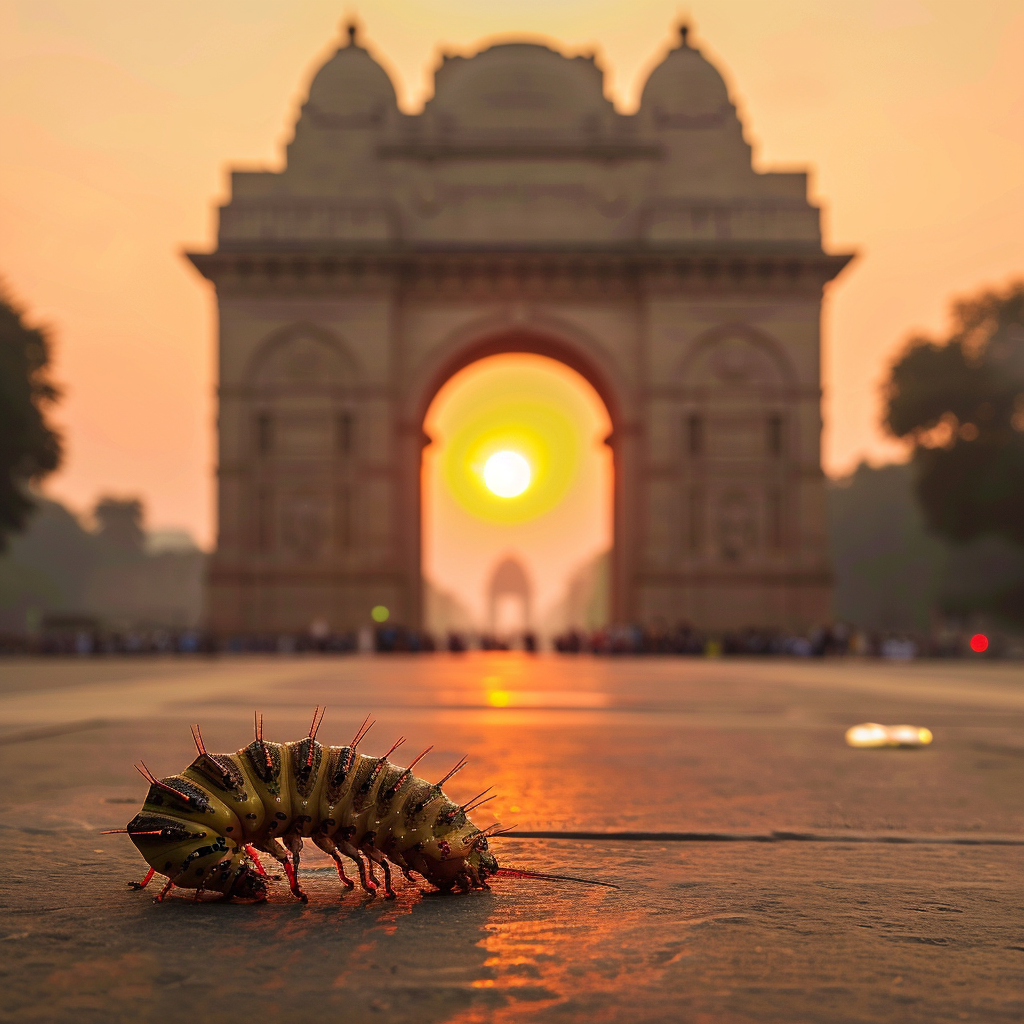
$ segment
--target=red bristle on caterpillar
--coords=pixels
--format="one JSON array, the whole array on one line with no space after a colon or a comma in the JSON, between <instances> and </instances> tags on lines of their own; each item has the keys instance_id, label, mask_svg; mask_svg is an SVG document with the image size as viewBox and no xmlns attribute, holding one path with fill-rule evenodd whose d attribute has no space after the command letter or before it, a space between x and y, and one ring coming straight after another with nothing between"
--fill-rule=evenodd
<instances>
[{"instance_id":1,"label":"red bristle on caterpillar","mask_svg":"<svg viewBox=\"0 0 1024 1024\"><path fill-rule=\"evenodd\" d=\"M408 776L412 774L412 770L419 760L429 752L434 747L430 746L420 753L411 763L408 767L404 769L397 779L391 785L388 792L393 795L403 783Z\"/></svg>"},{"instance_id":2,"label":"red bristle on caterpillar","mask_svg":"<svg viewBox=\"0 0 1024 1024\"><path fill-rule=\"evenodd\" d=\"M479 801L479 802L469 805L463 805L462 809L464 813L469 813L498 798L496 793L493 795Z\"/></svg>"},{"instance_id":3,"label":"red bristle on caterpillar","mask_svg":"<svg viewBox=\"0 0 1024 1024\"><path fill-rule=\"evenodd\" d=\"M127 828L121 828L123 829L105 830L100 832L99 834L107 835L112 834L130 834Z\"/></svg>"},{"instance_id":4,"label":"red bristle on caterpillar","mask_svg":"<svg viewBox=\"0 0 1024 1024\"><path fill-rule=\"evenodd\" d=\"M405 770L406 773L410 773L417 763L428 753L433 749L432 745L421 752L410 764Z\"/></svg>"},{"instance_id":5,"label":"red bristle on caterpillar","mask_svg":"<svg viewBox=\"0 0 1024 1024\"><path fill-rule=\"evenodd\" d=\"M464 811L472 804L481 797L482 797L493 789L493 786L490 786L465 802L462 806Z\"/></svg>"},{"instance_id":6,"label":"red bristle on caterpillar","mask_svg":"<svg viewBox=\"0 0 1024 1024\"><path fill-rule=\"evenodd\" d=\"M263 715L254 711L255 740L259 743L265 758L268 770L272 770L273 764L269 752L263 738Z\"/></svg>"},{"instance_id":7,"label":"red bristle on caterpillar","mask_svg":"<svg viewBox=\"0 0 1024 1024\"><path fill-rule=\"evenodd\" d=\"M468 764L468 759L464 756L453 768L453 769L434 785L439 787L444 785L448 781Z\"/></svg>"},{"instance_id":8,"label":"red bristle on caterpillar","mask_svg":"<svg viewBox=\"0 0 1024 1024\"><path fill-rule=\"evenodd\" d=\"M555 874L544 873L509 867L499 867L495 873L500 876L541 880L562 880L617 889L621 888L612 883L585 878Z\"/></svg>"},{"instance_id":9,"label":"red bristle on caterpillar","mask_svg":"<svg viewBox=\"0 0 1024 1024\"><path fill-rule=\"evenodd\" d=\"M309 740L314 740L321 723L326 710L326 705L322 708L318 705L314 711L313 718L308 734Z\"/></svg>"},{"instance_id":10,"label":"red bristle on caterpillar","mask_svg":"<svg viewBox=\"0 0 1024 1024\"><path fill-rule=\"evenodd\" d=\"M150 784L171 794L176 798L187 803L192 803L191 797L167 785L156 779L145 764L141 760L138 764L134 765L136 769Z\"/></svg>"},{"instance_id":11,"label":"red bristle on caterpillar","mask_svg":"<svg viewBox=\"0 0 1024 1024\"><path fill-rule=\"evenodd\" d=\"M308 735L309 743L309 747L306 765L307 769L311 768L314 760L314 743L316 735L326 710L326 705L322 710L318 704L314 712L313 718Z\"/></svg>"},{"instance_id":12,"label":"red bristle on caterpillar","mask_svg":"<svg viewBox=\"0 0 1024 1024\"><path fill-rule=\"evenodd\" d=\"M500 823L495 823L482 830L471 837L470 836L468 841L475 845L487 837L503 833L508 830L502 828Z\"/></svg>"},{"instance_id":13,"label":"red bristle on caterpillar","mask_svg":"<svg viewBox=\"0 0 1024 1024\"><path fill-rule=\"evenodd\" d=\"M207 753L203 740L199 724L198 723L192 726L191 725L192 734L198 753L204 757Z\"/></svg>"},{"instance_id":14,"label":"red bristle on caterpillar","mask_svg":"<svg viewBox=\"0 0 1024 1024\"><path fill-rule=\"evenodd\" d=\"M400 746L405 742L405 737L403 736L397 740L387 752L383 755L382 760L388 757Z\"/></svg>"},{"instance_id":15,"label":"red bristle on caterpillar","mask_svg":"<svg viewBox=\"0 0 1024 1024\"><path fill-rule=\"evenodd\" d=\"M362 724L357 731L349 746L354 750L358 744L363 739L375 722L371 720L371 716L367 715Z\"/></svg>"}]
</instances>

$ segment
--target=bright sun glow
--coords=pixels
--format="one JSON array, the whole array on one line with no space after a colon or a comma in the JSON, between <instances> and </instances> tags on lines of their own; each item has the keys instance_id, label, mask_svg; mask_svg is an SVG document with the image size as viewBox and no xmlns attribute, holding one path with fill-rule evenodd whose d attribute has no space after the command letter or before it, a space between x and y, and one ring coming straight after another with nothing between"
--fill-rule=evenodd
<instances>
[{"instance_id":1,"label":"bright sun glow","mask_svg":"<svg viewBox=\"0 0 1024 1024\"><path fill-rule=\"evenodd\" d=\"M530 465L522 455L514 451L504 450L495 453L488 458L484 466L483 475L486 486L494 494L503 498L513 498L523 493L530 484L532 476Z\"/></svg>"}]
</instances>

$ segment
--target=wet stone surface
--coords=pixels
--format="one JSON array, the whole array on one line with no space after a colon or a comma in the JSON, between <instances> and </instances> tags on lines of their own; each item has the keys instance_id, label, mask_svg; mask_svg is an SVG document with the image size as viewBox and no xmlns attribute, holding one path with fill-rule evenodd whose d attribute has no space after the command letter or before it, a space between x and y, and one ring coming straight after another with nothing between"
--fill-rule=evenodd
<instances>
[{"instance_id":1,"label":"wet stone surface","mask_svg":"<svg viewBox=\"0 0 1024 1024\"><path fill-rule=\"evenodd\" d=\"M5 853L0 888L0 1021L308 1020L312 1017L420 1022L527 1021L1018 1021L1024 1016L1024 845L858 844L843 837L1024 838L1024 671L1013 665L562 659L498 654L452 658L9 661L0 665L0 838ZM368 711L378 719L364 749L379 754L403 733L405 761L433 742L416 773L439 779L463 753L471 763L446 789L461 800L492 784L500 797L473 817L481 826L497 819L525 830L767 833L783 829L831 836L833 842L627 842L505 839L492 844L502 864L614 881L618 890L501 877L490 892L431 894L400 879L393 902L341 891L331 863L307 845L303 858L307 905L294 901L281 881L266 905L196 903L184 893L159 904L124 885L145 869L127 837L97 833L124 825L140 806L146 787L130 766L141 757L159 776L176 772L194 756L188 723L200 721L209 750L233 750L249 741L253 707L264 712L267 739L299 739L316 702L329 705L320 739L344 743ZM842 743L845 727L863 720L928 725L936 742L920 751L854 751Z\"/></svg>"}]
</instances>

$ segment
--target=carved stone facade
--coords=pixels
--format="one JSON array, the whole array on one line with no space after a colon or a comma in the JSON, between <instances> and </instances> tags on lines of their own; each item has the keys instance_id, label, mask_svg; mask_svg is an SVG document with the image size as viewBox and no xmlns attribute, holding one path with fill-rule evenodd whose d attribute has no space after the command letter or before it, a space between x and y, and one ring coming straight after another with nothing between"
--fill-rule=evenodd
<instances>
[{"instance_id":1,"label":"carved stone facade","mask_svg":"<svg viewBox=\"0 0 1024 1024\"><path fill-rule=\"evenodd\" d=\"M602 73L592 60L525 43L495 45L469 58L446 58L436 74L434 95L420 115L400 113L391 81L353 35L314 76L281 172L235 172L215 251L189 257L216 286L220 313L219 536L209 581L210 626L222 632L300 630L319 618L338 631L368 624L370 608L383 603L407 626L421 624L420 471L424 415L437 390L455 372L479 358L501 352L534 352L560 359L588 379L604 399L614 426L613 617L620 622L688 621L710 629L773 624L797 629L828 619L830 591L820 439L819 333L822 291L851 257L825 253L803 173L757 173L722 77L684 37L651 74L636 115L619 115L604 96Z\"/></svg>"}]
</instances>

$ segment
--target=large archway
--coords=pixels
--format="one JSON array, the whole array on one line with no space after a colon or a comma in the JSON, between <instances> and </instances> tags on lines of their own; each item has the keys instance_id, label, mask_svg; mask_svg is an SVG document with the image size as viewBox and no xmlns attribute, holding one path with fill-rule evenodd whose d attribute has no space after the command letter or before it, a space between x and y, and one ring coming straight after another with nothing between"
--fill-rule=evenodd
<instances>
[{"instance_id":1,"label":"large archway","mask_svg":"<svg viewBox=\"0 0 1024 1024\"><path fill-rule=\"evenodd\" d=\"M596 65L532 43L504 43L440 65L432 98L415 118L400 114L387 74L352 38L316 73L280 171L235 171L230 202L221 208L218 248L189 258L217 287L219 321L218 542L209 577L209 622L219 632L298 631L322 620L341 633L370 627L372 609L385 605L399 624L422 626L421 471L424 417L439 389L461 369L486 356L518 352L550 357L581 374L601 397L611 421L614 466L612 620L653 625L685 619L710 630L756 624L799 628L828 619L830 579L820 460L819 330L822 290L851 257L822 250L819 217L801 173L756 173L722 75L684 37L649 76L638 112L624 120L607 101ZM255 380L249 370L269 341L274 354ZM709 174L722 187L709 196Z\"/></svg>"},{"instance_id":2,"label":"large archway","mask_svg":"<svg viewBox=\"0 0 1024 1024\"><path fill-rule=\"evenodd\" d=\"M410 368L409 388L403 406L411 415L404 419L402 430L405 446L401 526L407 579L415 583L405 597L410 620L426 624L423 529L423 452L433 439L424 429L432 406L445 387L462 372L497 356L539 357L559 367L592 393L606 415L608 428L599 440L610 460L608 492L605 497L609 522L608 568L609 582L608 616L613 622L628 619L628 555L630 539L626 481L632 467L627 445L622 443L637 432L628 412L630 400L622 378L604 352L585 335L558 329L558 325L504 325L473 326L443 340L418 367Z\"/></svg>"},{"instance_id":3,"label":"large archway","mask_svg":"<svg viewBox=\"0 0 1024 1024\"><path fill-rule=\"evenodd\" d=\"M435 634L468 629L511 635L526 629L547 636L570 627L603 625L610 617L609 570L613 536L612 514L613 458L607 441L613 431L609 411L591 383L564 363L535 353L506 352L477 359L451 376L437 391L422 424L430 443L424 447L422 473L422 567L424 583L424 625ZM509 459L523 471L510 490L487 473Z\"/></svg>"}]
</instances>

